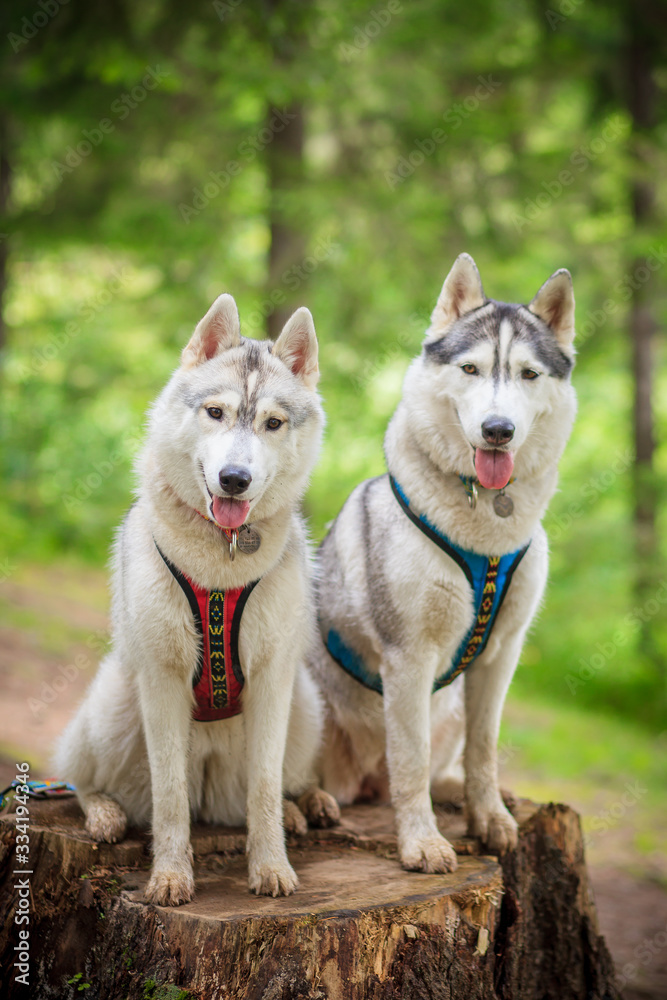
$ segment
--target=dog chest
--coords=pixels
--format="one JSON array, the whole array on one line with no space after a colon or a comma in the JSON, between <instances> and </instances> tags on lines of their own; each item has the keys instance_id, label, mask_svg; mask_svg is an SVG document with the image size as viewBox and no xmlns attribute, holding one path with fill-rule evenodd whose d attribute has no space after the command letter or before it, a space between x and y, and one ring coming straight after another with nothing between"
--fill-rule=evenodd
<instances>
[{"instance_id":1,"label":"dog chest","mask_svg":"<svg viewBox=\"0 0 667 1000\"><path fill-rule=\"evenodd\" d=\"M194 624L199 636L199 649L198 660L193 679L193 692L196 700L192 718L198 722L216 721L233 717L242 711L241 694L245 681L239 655L239 635L242 616L247 601L258 581L254 581L242 588L207 590L199 586L170 562L156 544L159 554L179 585L190 606Z\"/></svg>"}]
</instances>

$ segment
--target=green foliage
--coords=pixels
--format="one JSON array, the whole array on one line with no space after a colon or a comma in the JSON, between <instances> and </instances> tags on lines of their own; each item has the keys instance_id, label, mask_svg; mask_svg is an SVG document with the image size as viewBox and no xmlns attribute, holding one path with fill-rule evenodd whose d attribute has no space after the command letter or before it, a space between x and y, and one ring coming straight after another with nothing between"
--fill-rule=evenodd
<instances>
[{"instance_id":1,"label":"green foliage","mask_svg":"<svg viewBox=\"0 0 667 1000\"><path fill-rule=\"evenodd\" d=\"M142 995L145 1000L191 1000L192 994L188 991L184 990L173 984L165 983L161 983L153 979L149 979L144 982L144 986Z\"/></svg>"},{"instance_id":2,"label":"green foliage","mask_svg":"<svg viewBox=\"0 0 667 1000\"><path fill-rule=\"evenodd\" d=\"M577 293L579 358L575 378L581 409L547 522L554 553L545 610L527 645L517 682L525 692L606 707L656 723L665 704L664 676L654 665L667 657L663 604L654 617L657 657L640 651L635 625L631 419L633 382L627 324L634 257L654 252L656 268L644 282L658 326L665 325L663 203L658 200L654 228L634 230L629 180L634 164L618 81L628 7L623 4L575 4L566 16L528 3L436 0L369 7L361 3L181 4L160 0L147 5L70 4L18 51L2 53L1 135L12 172L10 197L0 228L9 235L9 281L4 310L7 328L0 410L0 529L9 561L60 558L65 553L97 563L105 559L114 528L131 499L132 475L146 408L164 383L195 323L219 291L231 290L239 304L245 333L262 337L273 293L293 293L313 311L321 344L321 389L329 417L324 450L306 502L316 540L359 480L383 471L382 437L446 271L464 248L477 259L488 295L527 302L553 269L569 266ZM297 192L271 192L265 125L295 100L305 106L304 180ZM277 288L268 287L269 204L276 197L307 241L301 276L284 275ZM665 115L645 150L649 171L664 177ZM657 426L665 427L667 393L661 373L655 391ZM664 497L667 448L657 450L655 489ZM22 23L23 8L3 15L7 34ZM82 155L76 147L98 131L103 138ZM656 77L664 106L665 73Z\"/></svg>"},{"instance_id":3,"label":"green foliage","mask_svg":"<svg viewBox=\"0 0 667 1000\"><path fill-rule=\"evenodd\" d=\"M583 710L579 703L532 696L512 684L505 709L500 736L501 785L536 801L568 801L583 817L587 861L597 865L622 865L664 881L666 836L664 821L664 790L667 777L666 734L647 731L633 720ZM619 834L624 829L628 837L621 849Z\"/></svg>"},{"instance_id":4,"label":"green foliage","mask_svg":"<svg viewBox=\"0 0 667 1000\"><path fill-rule=\"evenodd\" d=\"M76 973L71 979L67 981L69 985L76 985L77 989L77 992L82 992L90 988L91 988L91 984L83 981L83 973Z\"/></svg>"}]
</instances>

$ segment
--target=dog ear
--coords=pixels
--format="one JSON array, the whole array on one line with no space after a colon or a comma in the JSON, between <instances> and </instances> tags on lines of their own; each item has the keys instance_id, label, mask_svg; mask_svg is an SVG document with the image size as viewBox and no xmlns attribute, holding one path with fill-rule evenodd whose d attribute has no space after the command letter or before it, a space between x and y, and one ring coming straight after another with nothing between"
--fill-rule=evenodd
<instances>
[{"instance_id":1,"label":"dog ear","mask_svg":"<svg viewBox=\"0 0 667 1000\"><path fill-rule=\"evenodd\" d=\"M483 305L486 301L478 269L472 257L466 253L460 253L445 280L436 305L431 317L431 325L428 332L428 337L435 334L439 336L449 328L453 322L466 313Z\"/></svg>"},{"instance_id":2,"label":"dog ear","mask_svg":"<svg viewBox=\"0 0 667 1000\"><path fill-rule=\"evenodd\" d=\"M560 269L551 275L538 291L528 308L548 325L553 332L560 346L567 349L571 347L575 334L574 322L575 316L575 302L571 275L567 269Z\"/></svg>"},{"instance_id":3,"label":"dog ear","mask_svg":"<svg viewBox=\"0 0 667 1000\"><path fill-rule=\"evenodd\" d=\"M240 324L238 311L234 298L226 292L218 297L203 318L199 321L189 342L182 352L181 364L188 368L204 363L220 353L240 344Z\"/></svg>"},{"instance_id":4,"label":"dog ear","mask_svg":"<svg viewBox=\"0 0 667 1000\"><path fill-rule=\"evenodd\" d=\"M318 344L312 315L306 307L300 307L288 320L272 348L272 354L286 365L310 389L314 389L319 379L318 358Z\"/></svg>"}]
</instances>

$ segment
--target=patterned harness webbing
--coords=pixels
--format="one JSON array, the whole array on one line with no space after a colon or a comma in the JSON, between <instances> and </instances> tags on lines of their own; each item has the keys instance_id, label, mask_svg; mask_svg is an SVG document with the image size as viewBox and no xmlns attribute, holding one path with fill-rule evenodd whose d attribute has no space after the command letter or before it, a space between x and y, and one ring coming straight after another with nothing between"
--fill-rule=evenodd
<instances>
[{"instance_id":1,"label":"patterned harness webbing","mask_svg":"<svg viewBox=\"0 0 667 1000\"><path fill-rule=\"evenodd\" d=\"M422 515L415 514L410 508L408 499L397 482L389 475L390 485L396 499L406 515L423 533L458 564L465 574L474 596L474 619L466 635L460 644L448 669L434 682L433 693L453 682L483 652L515 571L530 545L501 557L495 556L487 557L459 547L443 534ZM332 629L326 634L325 645L330 655L343 669L365 686L381 694L383 690L381 676L370 672L358 654L350 648L336 631Z\"/></svg>"},{"instance_id":2,"label":"patterned harness webbing","mask_svg":"<svg viewBox=\"0 0 667 1000\"><path fill-rule=\"evenodd\" d=\"M187 598L200 639L198 660L192 684L196 702L193 714L194 721L205 722L226 719L242 713L240 697L245 681L239 657L238 644L241 618L247 600L258 581L254 581L242 588L209 591L200 587L170 562L157 545L157 550Z\"/></svg>"}]
</instances>

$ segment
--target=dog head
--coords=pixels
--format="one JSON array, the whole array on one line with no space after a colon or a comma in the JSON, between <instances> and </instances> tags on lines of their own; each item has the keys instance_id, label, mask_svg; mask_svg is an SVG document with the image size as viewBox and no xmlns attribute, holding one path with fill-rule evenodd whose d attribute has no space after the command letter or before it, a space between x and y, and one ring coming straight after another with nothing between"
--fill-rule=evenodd
<instances>
[{"instance_id":1,"label":"dog head","mask_svg":"<svg viewBox=\"0 0 667 1000\"><path fill-rule=\"evenodd\" d=\"M556 271L544 284L528 306L497 302L485 296L477 267L470 255L460 254L446 279L431 318L422 353L423 376L429 382L429 394L445 405L446 415L441 432L460 464L457 471L466 473L472 460L481 485L494 489L505 487L513 475L515 455L521 451L534 462L539 451L549 450L550 439L559 458L574 416L574 397L569 381L574 359L574 298L570 273L564 269Z\"/></svg>"},{"instance_id":2,"label":"dog head","mask_svg":"<svg viewBox=\"0 0 667 1000\"><path fill-rule=\"evenodd\" d=\"M288 321L275 343L241 337L238 311L233 296L224 293L216 300L196 328L182 355L181 366L154 408L151 425L158 452L160 472L181 500L226 528L238 528L247 521L267 516L301 496L317 454L324 419L316 389L319 374L317 361L318 347L312 317L307 308L298 309Z\"/></svg>"}]
</instances>

